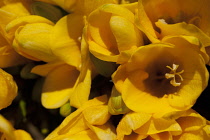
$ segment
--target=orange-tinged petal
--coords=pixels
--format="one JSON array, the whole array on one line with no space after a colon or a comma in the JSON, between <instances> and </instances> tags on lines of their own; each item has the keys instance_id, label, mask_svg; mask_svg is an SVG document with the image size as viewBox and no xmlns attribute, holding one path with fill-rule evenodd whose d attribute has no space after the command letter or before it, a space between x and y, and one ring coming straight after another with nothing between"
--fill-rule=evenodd
<instances>
[{"instance_id":1,"label":"orange-tinged petal","mask_svg":"<svg viewBox=\"0 0 210 140\"><path fill-rule=\"evenodd\" d=\"M57 108L61 106L68 101L75 87L75 83L78 77L79 73L80 72L73 67L68 65L64 65L59 67L58 67L55 69L49 72L49 73L46 78L45 82L43 86L43 91L41 100L44 107L49 108Z\"/></svg>"}]
</instances>

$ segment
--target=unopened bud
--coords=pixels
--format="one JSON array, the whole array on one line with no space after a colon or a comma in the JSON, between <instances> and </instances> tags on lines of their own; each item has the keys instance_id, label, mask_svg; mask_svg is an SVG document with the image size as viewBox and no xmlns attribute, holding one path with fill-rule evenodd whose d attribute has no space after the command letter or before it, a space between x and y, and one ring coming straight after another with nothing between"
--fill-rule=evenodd
<instances>
[{"instance_id":1,"label":"unopened bud","mask_svg":"<svg viewBox=\"0 0 210 140\"><path fill-rule=\"evenodd\" d=\"M70 106L70 103L69 102L60 107L60 115L64 117L66 117L71 114L74 110L74 108Z\"/></svg>"},{"instance_id":2,"label":"unopened bud","mask_svg":"<svg viewBox=\"0 0 210 140\"><path fill-rule=\"evenodd\" d=\"M111 93L111 97L109 99L108 105L109 113L113 115L124 114L130 111L130 110L125 104L120 93L117 91L115 87L114 86Z\"/></svg>"},{"instance_id":3,"label":"unopened bud","mask_svg":"<svg viewBox=\"0 0 210 140\"><path fill-rule=\"evenodd\" d=\"M61 18L65 15L65 12L61 9L53 5L47 3L41 2L34 2L31 6L31 10L32 14L41 16L46 18L50 20L55 23Z\"/></svg>"}]
</instances>

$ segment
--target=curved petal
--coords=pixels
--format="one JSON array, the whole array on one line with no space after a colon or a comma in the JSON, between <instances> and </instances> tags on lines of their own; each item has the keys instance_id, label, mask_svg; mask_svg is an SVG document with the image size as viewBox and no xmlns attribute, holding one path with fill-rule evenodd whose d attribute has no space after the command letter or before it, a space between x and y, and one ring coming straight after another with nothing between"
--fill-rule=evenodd
<instances>
[{"instance_id":1,"label":"curved petal","mask_svg":"<svg viewBox=\"0 0 210 140\"><path fill-rule=\"evenodd\" d=\"M80 41L82 34L82 30L84 26L83 18L82 15L74 14L70 14L60 19L53 28L51 39L51 48L54 54L64 61L70 65L74 66L78 68L80 65L81 64Z\"/></svg>"},{"instance_id":2,"label":"curved petal","mask_svg":"<svg viewBox=\"0 0 210 140\"><path fill-rule=\"evenodd\" d=\"M57 108L61 106L68 101L75 87L75 83L78 77L79 73L74 67L67 65L63 65L61 66L56 68L49 72L49 73L46 78L45 82L43 86L43 91L41 99L43 106L47 108Z\"/></svg>"}]
</instances>

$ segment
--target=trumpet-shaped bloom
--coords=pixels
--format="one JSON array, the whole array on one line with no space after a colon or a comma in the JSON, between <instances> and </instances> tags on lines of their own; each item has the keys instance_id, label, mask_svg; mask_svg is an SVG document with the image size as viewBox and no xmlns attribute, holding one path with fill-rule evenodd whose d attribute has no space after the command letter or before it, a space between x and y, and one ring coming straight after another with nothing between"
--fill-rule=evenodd
<instances>
[{"instance_id":1,"label":"trumpet-shaped bloom","mask_svg":"<svg viewBox=\"0 0 210 140\"><path fill-rule=\"evenodd\" d=\"M27 140L32 140L32 138L26 131L18 129L19 130L15 130L9 121L5 119L1 114L0 117L0 139L3 140L24 140L22 139Z\"/></svg>"},{"instance_id":2,"label":"trumpet-shaped bloom","mask_svg":"<svg viewBox=\"0 0 210 140\"><path fill-rule=\"evenodd\" d=\"M105 95L93 99L87 102L82 106L74 112L65 118L63 122L45 139L47 140L68 139L76 140L77 139L88 139L86 140L93 139L97 139L95 140L102 139L107 139L114 140L116 136L114 129L114 126L108 121L111 115L109 114L108 109L107 102L107 98Z\"/></svg>"},{"instance_id":3,"label":"trumpet-shaped bloom","mask_svg":"<svg viewBox=\"0 0 210 140\"><path fill-rule=\"evenodd\" d=\"M112 76L113 80L117 90L122 94L122 97L127 107L136 112L157 113L163 115L170 112L175 111L179 111L186 110L193 106L197 99L201 93L206 87L208 83L209 74L205 66L205 62L203 58L200 54L201 52L198 47L199 43L194 45L196 38L192 38L191 42L189 42L191 38L187 40L182 37L171 37L165 38L163 43L155 43L144 46L139 47L132 55L130 59L127 63L121 65Z\"/></svg>"},{"instance_id":4,"label":"trumpet-shaped bloom","mask_svg":"<svg viewBox=\"0 0 210 140\"><path fill-rule=\"evenodd\" d=\"M181 113L178 118L174 119L171 119L157 118L150 114L142 113L131 112L127 114L121 119L117 128L117 138L120 140L127 139L131 139L138 140L136 139L146 140L150 139L154 140L158 139L171 140L182 140L189 139L202 140L206 140L210 138L209 133L210 133L209 129L210 125L208 123L206 119L196 112L194 110L190 109Z\"/></svg>"},{"instance_id":5,"label":"trumpet-shaped bloom","mask_svg":"<svg viewBox=\"0 0 210 140\"><path fill-rule=\"evenodd\" d=\"M5 108L11 104L13 100L17 95L17 86L15 81L14 81L12 76L1 69L0 70L0 83L1 87L0 90L1 88L0 95L0 101L1 99L0 105L0 109Z\"/></svg>"},{"instance_id":6,"label":"trumpet-shaped bloom","mask_svg":"<svg viewBox=\"0 0 210 140\"><path fill-rule=\"evenodd\" d=\"M26 63L27 61L27 59L26 59L17 53L12 47L12 35L6 33L5 28L8 23L16 18L20 16L25 16L30 14L29 10L30 8L31 0L26 1L20 0L2 0L0 3L0 16L1 14L0 21L0 62L0 67L7 67L14 66L20 64Z\"/></svg>"},{"instance_id":7,"label":"trumpet-shaped bloom","mask_svg":"<svg viewBox=\"0 0 210 140\"><path fill-rule=\"evenodd\" d=\"M87 30L88 34L87 38L89 46L90 51L93 55L99 59L106 61L109 61L116 62L120 53L124 51L131 50L136 48L143 44L142 34L141 33L134 24L134 13L128 9L122 6L114 4L105 4L97 9L91 13L87 19ZM133 4L131 9L135 9L137 5L137 3Z\"/></svg>"}]
</instances>

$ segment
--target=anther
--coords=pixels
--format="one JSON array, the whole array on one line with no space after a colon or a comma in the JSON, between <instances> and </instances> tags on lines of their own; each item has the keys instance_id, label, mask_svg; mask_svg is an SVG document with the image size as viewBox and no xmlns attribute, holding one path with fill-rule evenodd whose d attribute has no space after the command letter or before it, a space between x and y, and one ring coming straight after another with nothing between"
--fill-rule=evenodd
<instances>
[{"instance_id":1,"label":"anther","mask_svg":"<svg viewBox=\"0 0 210 140\"><path fill-rule=\"evenodd\" d=\"M173 64L172 68L169 66L165 66L171 70L170 73L166 73L165 76L166 79L171 79L172 78L171 82L170 80L170 84L171 84L176 87L181 85L181 82L176 82L176 76L178 76L182 82L183 80L183 79L181 75L184 71L185 70L183 70L179 72L177 72L177 70L179 66L180 65Z\"/></svg>"}]
</instances>

